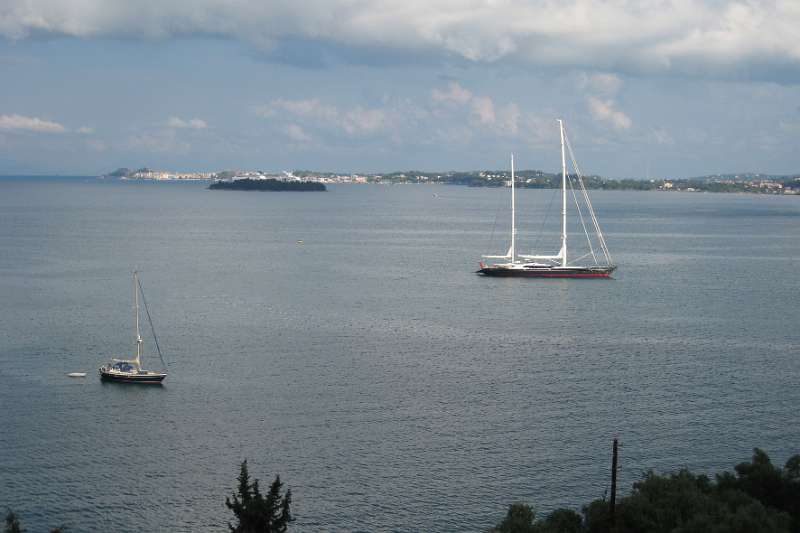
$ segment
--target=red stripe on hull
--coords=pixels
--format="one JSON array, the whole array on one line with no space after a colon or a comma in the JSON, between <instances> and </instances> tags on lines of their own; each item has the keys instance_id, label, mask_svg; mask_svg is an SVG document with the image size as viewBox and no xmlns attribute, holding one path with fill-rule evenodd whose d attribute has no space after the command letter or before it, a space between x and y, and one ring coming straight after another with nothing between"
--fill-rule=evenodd
<instances>
[{"instance_id":1,"label":"red stripe on hull","mask_svg":"<svg viewBox=\"0 0 800 533\"><path fill-rule=\"evenodd\" d=\"M539 278L610 278L610 274L540 274L527 273L523 274L487 274L491 277L516 277Z\"/></svg>"},{"instance_id":2,"label":"red stripe on hull","mask_svg":"<svg viewBox=\"0 0 800 533\"><path fill-rule=\"evenodd\" d=\"M560 278L594 278L599 277L606 278L610 277L610 274L543 274L539 275L536 274L532 275L527 275L524 277L537 277Z\"/></svg>"},{"instance_id":3,"label":"red stripe on hull","mask_svg":"<svg viewBox=\"0 0 800 533\"><path fill-rule=\"evenodd\" d=\"M516 270L514 271L505 271L500 270L496 271L478 271L483 275L491 277L515 277L538 278L611 278L611 272L575 272L571 273L567 272L547 272L525 271Z\"/></svg>"}]
</instances>

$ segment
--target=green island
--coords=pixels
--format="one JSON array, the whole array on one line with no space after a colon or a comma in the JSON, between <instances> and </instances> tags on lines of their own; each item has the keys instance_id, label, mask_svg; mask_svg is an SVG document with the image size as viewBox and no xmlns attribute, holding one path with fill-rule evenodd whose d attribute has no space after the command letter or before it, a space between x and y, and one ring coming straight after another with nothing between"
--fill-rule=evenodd
<instances>
[{"instance_id":1,"label":"green island","mask_svg":"<svg viewBox=\"0 0 800 533\"><path fill-rule=\"evenodd\" d=\"M717 473L713 480L704 474L696 474L684 468L677 472L663 475L648 471L626 495L618 499L612 494L585 504L580 513L570 509L555 509L539 519L533 507L525 503L512 503L504 516L488 533L800 533L800 454L790 457L783 468L774 466L765 451L755 448L751 461L735 465L734 472ZM233 522L228 522L227 529L233 533L286 533L295 519L291 509L292 490L284 490L280 477L276 476L265 494L261 492L258 479L251 479L246 459L241 464L235 490L223 503L233 514ZM5 519L5 533L19 533L23 531L20 517L9 509ZM63 533L66 528L62 526L50 529L50 533ZM475 532L484 529L476 525Z\"/></svg>"},{"instance_id":2,"label":"green island","mask_svg":"<svg viewBox=\"0 0 800 533\"><path fill-rule=\"evenodd\" d=\"M212 190L260 191L266 191L313 192L327 190L325 184L313 181L289 181L270 178L266 179L257 179L243 178L245 179L225 180L219 180L210 184L208 188Z\"/></svg>"}]
</instances>

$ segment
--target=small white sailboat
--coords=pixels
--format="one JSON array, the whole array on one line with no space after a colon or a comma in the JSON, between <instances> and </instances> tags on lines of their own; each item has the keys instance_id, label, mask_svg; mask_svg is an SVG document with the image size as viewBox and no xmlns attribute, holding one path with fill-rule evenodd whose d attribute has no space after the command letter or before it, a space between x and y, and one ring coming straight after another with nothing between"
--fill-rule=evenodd
<instances>
[{"instance_id":1,"label":"small white sailboat","mask_svg":"<svg viewBox=\"0 0 800 533\"><path fill-rule=\"evenodd\" d=\"M501 259L506 261L487 265L481 261L477 273L488 276L503 277L570 278L608 278L616 268L612 260L579 171L564 131L563 121L558 119L560 129L561 141L562 182L561 187L561 246L559 252L554 254L517 254L516 241L515 183L513 154L511 158L511 235L510 247L505 255L483 255L487 259ZM589 253L577 259L572 263L568 262L567 241L567 196L568 187L573 187L567 176L565 145L569 149L580 191L596 236L597 251L592 245L581 208L574 190L572 191L580 221L587 239ZM589 264L574 264L590 256L594 261Z\"/></svg>"},{"instance_id":2,"label":"small white sailboat","mask_svg":"<svg viewBox=\"0 0 800 533\"><path fill-rule=\"evenodd\" d=\"M135 356L130 359L122 359L112 358L110 362L98 369L101 379L111 381L127 383L160 384L166 378L166 373L143 369L141 363L142 341L139 322L139 294L141 294L157 350L163 365L164 362L144 295L138 276L138 271L133 272L133 281L135 316L135 337L136 349Z\"/></svg>"}]
</instances>

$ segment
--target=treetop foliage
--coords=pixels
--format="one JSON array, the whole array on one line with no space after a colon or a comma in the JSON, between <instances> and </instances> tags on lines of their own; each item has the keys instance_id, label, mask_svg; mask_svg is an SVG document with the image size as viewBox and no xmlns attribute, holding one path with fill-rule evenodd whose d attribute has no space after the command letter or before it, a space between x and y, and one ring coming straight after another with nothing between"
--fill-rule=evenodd
<instances>
[{"instance_id":1,"label":"treetop foliage","mask_svg":"<svg viewBox=\"0 0 800 533\"><path fill-rule=\"evenodd\" d=\"M291 498L291 490L287 489L284 496L280 494L283 486L278 475L274 480L265 496L261 494L258 478L251 482L246 460L241 463L237 492L225 500L225 505L235 514L237 525L227 524L231 533L285 533L290 523L293 519L290 512Z\"/></svg>"},{"instance_id":2,"label":"treetop foliage","mask_svg":"<svg viewBox=\"0 0 800 533\"><path fill-rule=\"evenodd\" d=\"M5 522L4 533L21 533L26 530L21 528L19 520L16 514L9 509L5 518Z\"/></svg>"},{"instance_id":3,"label":"treetop foliage","mask_svg":"<svg viewBox=\"0 0 800 533\"><path fill-rule=\"evenodd\" d=\"M519 503L511 505L505 518L489 533L800 533L800 454L791 457L783 468L773 466L767 454L756 448L751 461L736 465L734 474L729 472L719 473L713 481L705 475L696 475L685 469L673 474L663 475L648 472L641 481L634 484L631 494L618 500L614 523L611 522L609 503L603 499L595 500L584 507L582 515L567 509L556 510L544 519L536 519L534 510L530 506Z\"/></svg>"}]
</instances>

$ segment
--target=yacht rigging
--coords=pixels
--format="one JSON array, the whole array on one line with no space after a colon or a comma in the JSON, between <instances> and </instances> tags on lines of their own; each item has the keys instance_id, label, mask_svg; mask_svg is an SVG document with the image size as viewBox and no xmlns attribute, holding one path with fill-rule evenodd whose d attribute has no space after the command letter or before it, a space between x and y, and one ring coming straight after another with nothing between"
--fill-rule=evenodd
<instances>
[{"instance_id":1,"label":"yacht rigging","mask_svg":"<svg viewBox=\"0 0 800 533\"><path fill-rule=\"evenodd\" d=\"M139 295L142 299L157 351L162 363L166 367L161 351L141 284L136 270L133 274L135 340L135 356L128 359L111 358L110 362L98 369L100 377L104 380L128 383L159 384L165 379L167 373L143 369L141 362L142 349L143 341L140 329L140 318Z\"/></svg>"},{"instance_id":2,"label":"yacht rigging","mask_svg":"<svg viewBox=\"0 0 800 533\"><path fill-rule=\"evenodd\" d=\"M477 273L488 276L505 277L576 278L608 278L616 268L613 262L587 192L570 144L565 132L563 120L558 119L561 147L561 199L560 250L554 254L518 254L517 248L516 210L514 160L512 153L511 160L511 243L506 255L483 255L484 259L506 260L487 265L482 260ZM589 253L570 262L568 258L568 246L567 206L568 188L572 194L581 226L586 236ZM592 227L596 237L597 251L593 245L575 188L570 181L567 171L567 150L575 171L575 178ZM589 264L577 264L590 255L593 261Z\"/></svg>"}]
</instances>

